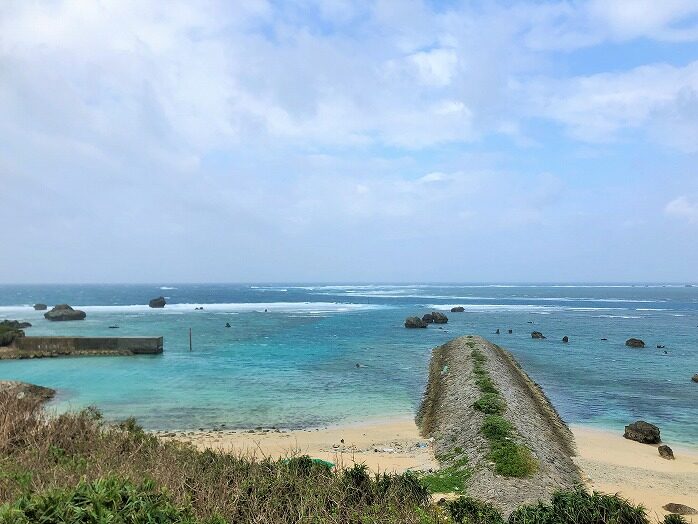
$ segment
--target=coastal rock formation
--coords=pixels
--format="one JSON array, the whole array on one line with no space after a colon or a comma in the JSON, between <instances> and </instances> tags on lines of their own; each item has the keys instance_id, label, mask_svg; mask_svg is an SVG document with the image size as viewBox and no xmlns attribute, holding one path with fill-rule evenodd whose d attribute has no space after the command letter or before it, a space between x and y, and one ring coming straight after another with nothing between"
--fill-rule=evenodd
<instances>
[{"instance_id":1,"label":"coastal rock formation","mask_svg":"<svg viewBox=\"0 0 698 524\"><path fill-rule=\"evenodd\" d=\"M542 333L537 331L533 331L530 336L534 339L544 339L546 338Z\"/></svg>"},{"instance_id":2,"label":"coastal rock formation","mask_svg":"<svg viewBox=\"0 0 698 524\"><path fill-rule=\"evenodd\" d=\"M428 324L423 320L418 317L414 316L413 317L409 317L405 320L404 324L405 328L426 328Z\"/></svg>"},{"instance_id":3,"label":"coastal rock formation","mask_svg":"<svg viewBox=\"0 0 698 524\"><path fill-rule=\"evenodd\" d=\"M698 510L683 504L675 503L669 503L663 506L663 507L667 512L680 515L694 515L698 514Z\"/></svg>"},{"instance_id":4,"label":"coastal rock formation","mask_svg":"<svg viewBox=\"0 0 698 524\"><path fill-rule=\"evenodd\" d=\"M562 341L564 343L568 343L569 341L569 340L568 336L563 336Z\"/></svg>"},{"instance_id":5,"label":"coastal rock formation","mask_svg":"<svg viewBox=\"0 0 698 524\"><path fill-rule=\"evenodd\" d=\"M25 398L38 401L46 401L52 399L56 393L53 389L41 386L17 381L0 381L0 393L7 393L14 396L19 399Z\"/></svg>"},{"instance_id":6,"label":"coastal rock formation","mask_svg":"<svg viewBox=\"0 0 698 524\"><path fill-rule=\"evenodd\" d=\"M438 312L432 312L431 314L433 322L436 324L445 324L448 322L448 318L445 314Z\"/></svg>"},{"instance_id":7,"label":"coastal rock formation","mask_svg":"<svg viewBox=\"0 0 698 524\"><path fill-rule=\"evenodd\" d=\"M433 448L437 457L443 457L442 467L452 466L451 460L466 459L472 473L463 488L470 496L492 503L506 515L521 504L549 500L552 493L560 489L571 489L582 482L577 468L571 458L575 453L573 436L543 393L518 365L508 352L480 337L460 337L434 349L432 353L428 381L422 403L417 416L417 422L424 436L433 438ZM502 416L511 424L538 464L538 470L530 476L521 478L500 476L494 472L489 457L489 444L481 430L486 415L472 406L481 394L474 372L473 348L485 356L484 365L495 386L506 400L506 411Z\"/></svg>"},{"instance_id":8,"label":"coastal rock formation","mask_svg":"<svg viewBox=\"0 0 698 524\"><path fill-rule=\"evenodd\" d=\"M0 322L0 328L11 329L22 329L27 328L32 326L32 324L28 322L22 322L15 320L4 320Z\"/></svg>"},{"instance_id":9,"label":"coastal rock formation","mask_svg":"<svg viewBox=\"0 0 698 524\"><path fill-rule=\"evenodd\" d=\"M673 450L667 445L660 445L658 448L659 455L663 458L668 459L666 460L671 460L675 459L673 452Z\"/></svg>"},{"instance_id":10,"label":"coastal rock formation","mask_svg":"<svg viewBox=\"0 0 698 524\"><path fill-rule=\"evenodd\" d=\"M163 296L159 296L161 297L154 298L149 301L149 307L152 308L164 308L166 304L166 300Z\"/></svg>"},{"instance_id":11,"label":"coastal rock formation","mask_svg":"<svg viewBox=\"0 0 698 524\"><path fill-rule=\"evenodd\" d=\"M450 312L464 312L464 307L462 306L458 306L451 308Z\"/></svg>"},{"instance_id":12,"label":"coastal rock formation","mask_svg":"<svg viewBox=\"0 0 698 524\"><path fill-rule=\"evenodd\" d=\"M47 310L47 305L42 303L38 303L33 305L34 310L41 311Z\"/></svg>"},{"instance_id":13,"label":"coastal rock formation","mask_svg":"<svg viewBox=\"0 0 698 524\"><path fill-rule=\"evenodd\" d=\"M629 338L625 343L626 347L639 348L643 348L645 347L645 343L641 339L633 338Z\"/></svg>"},{"instance_id":14,"label":"coastal rock formation","mask_svg":"<svg viewBox=\"0 0 698 524\"><path fill-rule=\"evenodd\" d=\"M9 346L19 337L24 337L24 331L16 329L6 329L0 328L0 347Z\"/></svg>"},{"instance_id":15,"label":"coastal rock formation","mask_svg":"<svg viewBox=\"0 0 698 524\"><path fill-rule=\"evenodd\" d=\"M69 304L60 304L44 314L45 318L52 321L65 321L82 320L86 318L86 313L83 311L73 309Z\"/></svg>"},{"instance_id":16,"label":"coastal rock formation","mask_svg":"<svg viewBox=\"0 0 698 524\"><path fill-rule=\"evenodd\" d=\"M426 323L432 323L434 322L433 315L430 313L429 313L422 316L421 320Z\"/></svg>"},{"instance_id":17,"label":"coastal rock formation","mask_svg":"<svg viewBox=\"0 0 698 524\"><path fill-rule=\"evenodd\" d=\"M698 373L696 374L694 374L691 380L694 382L698 383Z\"/></svg>"},{"instance_id":18,"label":"coastal rock formation","mask_svg":"<svg viewBox=\"0 0 698 524\"><path fill-rule=\"evenodd\" d=\"M661 442L660 433L660 429L656 426L647 422L640 420L625 426L624 438L647 444L656 444Z\"/></svg>"}]
</instances>

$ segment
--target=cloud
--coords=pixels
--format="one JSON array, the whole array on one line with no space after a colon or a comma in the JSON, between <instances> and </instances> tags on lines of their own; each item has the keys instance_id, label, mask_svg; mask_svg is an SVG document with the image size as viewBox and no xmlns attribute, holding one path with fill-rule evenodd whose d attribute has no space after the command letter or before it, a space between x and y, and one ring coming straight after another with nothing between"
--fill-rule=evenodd
<instances>
[{"instance_id":1,"label":"cloud","mask_svg":"<svg viewBox=\"0 0 698 524\"><path fill-rule=\"evenodd\" d=\"M698 198L692 198L688 196L680 196L669 202L665 207L665 211L668 215L685 220L693 224L698 224Z\"/></svg>"},{"instance_id":2,"label":"cloud","mask_svg":"<svg viewBox=\"0 0 698 524\"><path fill-rule=\"evenodd\" d=\"M698 152L698 141L692 139L698 135L698 68L698 61L682 67L659 64L643 66L619 73L604 73L554 81L543 79L522 86L522 97L532 102L531 114L544 117L564 125L573 137L590 142L608 142L618 139L624 130L641 130L652 139L687 152Z\"/></svg>"}]
</instances>

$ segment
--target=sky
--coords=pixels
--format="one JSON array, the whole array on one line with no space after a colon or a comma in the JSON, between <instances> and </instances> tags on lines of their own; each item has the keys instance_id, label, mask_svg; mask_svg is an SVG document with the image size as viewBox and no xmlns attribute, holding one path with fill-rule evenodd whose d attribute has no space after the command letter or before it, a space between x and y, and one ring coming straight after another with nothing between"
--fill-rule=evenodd
<instances>
[{"instance_id":1,"label":"sky","mask_svg":"<svg viewBox=\"0 0 698 524\"><path fill-rule=\"evenodd\" d=\"M50 1L4 0L0 2L0 221L5 235L0 247L0 283L197 282L698 282L698 4L695 0L483 1L295 0L178 1L118 0Z\"/></svg>"}]
</instances>

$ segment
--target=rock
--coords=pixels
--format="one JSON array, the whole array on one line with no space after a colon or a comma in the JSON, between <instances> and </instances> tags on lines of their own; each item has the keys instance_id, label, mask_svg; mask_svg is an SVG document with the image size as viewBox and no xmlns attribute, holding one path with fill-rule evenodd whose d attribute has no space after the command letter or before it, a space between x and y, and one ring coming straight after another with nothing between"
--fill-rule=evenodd
<instances>
[{"instance_id":1,"label":"rock","mask_svg":"<svg viewBox=\"0 0 698 524\"><path fill-rule=\"evenodd\" d=\"M0 322L0 328L13 329L22 329L27 328L32 326L32 324L28 322L22 322L15 320L4 320Z\"/></svg>"},{"instance_id":2,"label":"rock","mask_svg":"<svg viewBox=\"0 0 698 524\"><path fill-rule=\"evenodd\" d=\"M33 305L34 310L41 311L47 310L47 305L42 303L38 303Z\"/></svg>"},{"instance_id":3,"label":"rock","mask_svg":"<svg viewBox=\"0 0 698 524\"><path fill-rule=\"evenodd\" d=\"M508 329L508 334L512 334L513 332L513 330L512 329Z\"/></svg>"},{"instance_id":4,"label":"rock","mask_svg":"<svg viewBox=\"0 0 698 524\"><path fill-rule=\"evenodd\" d=\"M152 308L164 308L166 304L166 300L163 296L159 296L161 297L154 298L149 301L149 307Z\"/></svg>"},{"instance_id":5,"label":"rock","mask_svg":"<svg viewBox=\"0 0 698 524\"><path fill-rule=\"evenodd\" d=\"M460 306L458 306L451 308L450 312L464 312L464 307Z\"/></svg>"},{"instance_id":6,"label":"rock","mask_svg":"<svg viewBox=\"0 0 698 524\"><path fill-rule=\"evenodd\" d=\"M419 317L413 316L414 317L409 317L405 320L404 324L405 328L427 328L428 323Z\"/></svg>"},{"instance_id":7,"label":"rock","mask_svg":"<svg viewBox=\"0 0 698 524\"><path fill-rule=\"evenodd\" d=\"M665 510L670 513L681 515L694 515L698 514L698 510L683 504L675 503L669 503L661 507Z\"/></svg>"},{"instance_id":8,"label":"rock","mask_svg":"<svg viewBox=\"0 0 698 524\"><path fill-rule=\"evenodd\" d=\"M664 349L665 347L665 345L663 345L657 344L656 348L659 349Z\"/></svg>"},{"instance_id":9,"label":"rock","mask_svg":"<svg viewBox=\"0 0 698 524\"><path fill-rule=\"evenodd\" d=\"M7 346L11 345L15 339L24 336L24 331L18 329L4 328L0 328L0 347Z\"/></svg>"},{"instance_id":10,"label":"rock","mask_svg":"<svg viewBox=\"0 0 698 524\"><path fill-rule=\"evenodd\" d=\"M668 459L666 460L671 460L675 459L673 452L673 450L667 445L660 445L658 448L659 455L663 458Z\"/></svg>"},{"instance_id":11,"label":"rock","mask_svg":"<svg viewBox=\"0 0 698 524\"><path fill-rule=\"evenodd\" d=\"M624 438L647 444L656 444L661 442L660 433L660 429L654 425L640 420L625 426Z\"/></svg>"},{"instance_id":12,"label":"rock","mask_svg":"<svg viewBox=\"0 0 698 524\"><path fill-rule=\"evenodd\" d=\"M500 334L500 329L498 328L495 333L496 334Z\"/></svg>"},{"instance_id":13,"label":"rock","mask_svg":"<svg viewBox=\"0 0 698 524\"><path fill-rule=\"evenodd\" d=\"M66 304L60 304L44 314L45 318L52 321L64 321L81 320L85 319L86 315L84 311L74 309L70 306Z\"/></svg>"},{"instance_id":14,"label":"rock","mask_svg":"<svg viewBox=\"0 0 698 524\"><path fill-rule=\"evenodd\" d=\"M448 318L445 314L438 312L432 312L431 314L432 320L434 323L439 324L445 324L448 322Z\"/></svg>"},{"instance_id":15,"label":"rock","mask_svg":"<svg viewBox=\"0 0 698 524\"><path fill-rule=\"evenodd\" d=\"M568 343L569 341L569 340L568 336L563 336L562 341L564 343Z\"/></svg>"},{"instance_id":16,"label":"rock","mask_svg":"<svg viewBox=\"0 0 698 524\"><path fill-rule=\"evenodd\" d=\"M423 315L421 320L426 323L433 323L434 321L433 315L430 313Z\"/></svg>"},{"instance_id":17,"label":"rock","mask_svg":"<svg viewBox=\"0 0 698 524\"><path fill-rule=\"evenodd\" d=\"M642 340L634 338L629 338L625 343L626 347L639 348L644 348L646 344Z\"/></svg>"},{"instance_id":18,"label":"rock","mask_svg":"<svg viewBox=\"0 0 698 524\"><path fill-rule=\"evenodd\" d=\"M26 398L31 400L44 401L50 400L57 393L53 389L28 383L16 381L0 381L0 393L8 393L14 396L18 399Z\"/></svg>"},{"instance_id":19,"label":"rock","mask_svg":"<svg viewBox=\"0 0 698 524\"><path fill-rule=\"evenodd\" d=\"M698 383L698 373L696 374L694 374L691 380L694 382Z\"/></svg>"},{"instance_id":20,"label":"rock","mask_svg":"<svg viewBox=\"0 0 698 524\"><path fill-rule=\"evenodd\" d=\"M546 338L542 333L537 331L533 331L530 336L534 339L544 339Z\"/></svg>"}]
</instances>

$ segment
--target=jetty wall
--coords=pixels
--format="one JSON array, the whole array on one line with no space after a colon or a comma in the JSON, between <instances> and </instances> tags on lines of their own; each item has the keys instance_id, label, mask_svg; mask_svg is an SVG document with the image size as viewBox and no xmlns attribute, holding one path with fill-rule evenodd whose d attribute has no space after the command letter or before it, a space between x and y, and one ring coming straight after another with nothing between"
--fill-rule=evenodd
<instances>
[{"instance_id":1,"label":"jetty wall","mask_svg":"<svg viewBox=\"0 0 698 524\"><path fill-rule=\"evenodd\" d=\"M25 356L29 358L38 358L44 356L84 355L136 355L159 354L163 352L163 337L82 337L60 336L26 336L17 338L7 352L6 358L21 358Z\"/></svg>"}]
</instances>

